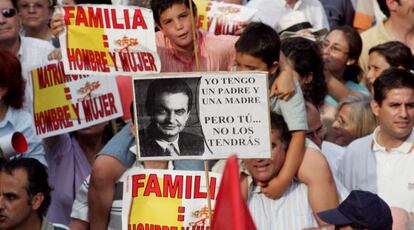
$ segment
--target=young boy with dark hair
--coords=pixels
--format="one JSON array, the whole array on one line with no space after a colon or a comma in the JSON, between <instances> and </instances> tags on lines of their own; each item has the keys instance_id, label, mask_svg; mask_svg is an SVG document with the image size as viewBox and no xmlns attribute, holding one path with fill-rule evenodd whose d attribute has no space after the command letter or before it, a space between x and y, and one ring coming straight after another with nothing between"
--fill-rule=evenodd
<instances>
[{"instance_id":1,"label":"young boy with dark hair","mask_svg":"<svg viewBox=\"0 0 414 230\"><path fill-rule=\"evenodd\" d=\"M304 157L305 147L305 136L308 128L304 100L298 81L294 82L296 92L291 98L286 101L281 100L275 97L271 97L271 109L273 113L281 114L285 120L292 135L287 151L286 160L278 175L267 184L262 184L262 192L268 196L274 198L280 198L286 190L288 186L295 177L308 186L308 195L313 211L316 212L338 206L338 197L333 179L328 164L324 158L315 154ZM235 45L236 51L236 65L238 71L252 70L268 71L271 82L279 80L278 71L284 55L280 51L280 39L276 32L270 27L262 23L250 23L245 29L238 40ZM319 221L320 225L324 222Z\"/></svg>"},{"instance_id":2,"label":"young boy with dark hair","mask_svg":"<svg viewBox=\"0 0 414 230\"><path fill-rule=\"evenodd\" d=\"M179 72L202 71L215 71L230 70L233 64L235 52L234 45L238 37L226 35L215 35L211 33L201 31L196 29L195 32L196 40L193 39L193 25L196 25L197 11L195 4L192 2L193 15L191 15L189 0L155 0L151 2L151 7L154 15L154 19L157 27L160 31L156 33L156 37L157 51L161 59L162 66L160 72ZM199 60L199 69L196 68L194 49L196 43L197 56Z\"/></svg>"}]
</instances>

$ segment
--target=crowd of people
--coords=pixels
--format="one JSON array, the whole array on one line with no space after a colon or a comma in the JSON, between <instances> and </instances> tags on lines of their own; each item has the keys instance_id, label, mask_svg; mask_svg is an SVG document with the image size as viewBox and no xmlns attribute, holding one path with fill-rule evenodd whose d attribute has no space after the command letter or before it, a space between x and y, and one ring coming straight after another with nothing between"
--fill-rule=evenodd
<instances>
[{"instance_id":1,"label":"crowd of people","mask_svg":"<svg viewBox=\"0 0 414 230\"><path fill-rule=\"evenodd\" d=\"M197 7L192 0L152 0L148 1L118 1L125 5L131 4L150 8L153 13L156 33L155 40L161 64L161 72L224 71L265 71L269 77L269 91L272 155L271 159L241 159L241 189L257 229L302 229L322 227L328 229L414 229L414 47L414 2L410 0L227 0L227 2L257 9L256 14L249 23L243 23L235 35L220 35L193 28L197 21ZM15 131L23 133L29 144L27 152L0 161L0 229L121 229L120 207L114 207L114 198L119 199L118 179L130 168L165 169L203 171L205 166L203 160L139 161L131 149L139 139L141 156L201 155L204 151L203 138L189 131L187 126L195 99L185 81L151 81L145 100L145 110L149 118L148 127L135 127L132 88L129 77L119 76L117 82L122 94L124 117L114 122L106 122L87 128L43 139L35 136L33 120L33 84L28 71L61 57L58 38L64 29L64 16L60 11L53 12L56 5L85 4L112 4L110 0L91 1L83 0L66 1L44 0L0 0L0 137ZM210 169L221 173L224 160L210 162Z\"/></svg>"}]
</instances>

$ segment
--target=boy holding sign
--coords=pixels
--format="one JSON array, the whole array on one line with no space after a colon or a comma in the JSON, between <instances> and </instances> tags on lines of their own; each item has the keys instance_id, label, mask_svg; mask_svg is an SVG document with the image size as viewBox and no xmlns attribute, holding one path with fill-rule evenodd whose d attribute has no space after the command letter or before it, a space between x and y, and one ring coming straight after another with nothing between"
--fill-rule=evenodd
<instances>
[{"instance_id":1,"label":"boy holding sign","mask_svg":"<svg viewBox=\"0 0 414 230\"><path fill-rule=\"evenodd\" d=\"M303 96L298 82L295 80L295 89L296 93L288 100L284 101L274 97L271 98L271 108L273 113L281 114L285 120L292 135L292 138L287 150L285 162L278 175L266 184L259 184L263 193L270 197L275 198L281 197L295 177L307 185L309 190L308 195L313 211L316 212L334 207L338 204L338 198L334 182L328 165L323 156L316 154L304 156L305 148L305 133L308 128L305 108ZM283 64L283 55L282 53L279 60L280 50L280 40L276 32L270 27L262 23L251 23L244 30L236 44L236 65L238 71L248 70L252 71L254 70L267 71L273 81L278 71L279 65ZM320 194L324 194L322 199Z\"/></svg>"}]
</instances>

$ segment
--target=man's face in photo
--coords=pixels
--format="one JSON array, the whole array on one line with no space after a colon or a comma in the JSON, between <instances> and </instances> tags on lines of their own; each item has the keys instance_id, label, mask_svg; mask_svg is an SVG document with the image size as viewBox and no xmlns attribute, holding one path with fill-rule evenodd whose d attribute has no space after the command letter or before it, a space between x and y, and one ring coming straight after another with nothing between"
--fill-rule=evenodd
<instances>
[{"instance_id":1,"label":"man's face in photo","mask_svg":"<svg viewBox=\"0 0 414 230\"><path fill-rule=\"evenodd\" d=\"M178 92L180 93L163 93L158 96L155 99L154 109L152 117L152 121L156 126L161 136L160 138L167 141L172 141L176 139L181 131L185 128L186 122L189 116L188 106L189 100L188 96L184 93Z\"/></svg>"}]
</instances>

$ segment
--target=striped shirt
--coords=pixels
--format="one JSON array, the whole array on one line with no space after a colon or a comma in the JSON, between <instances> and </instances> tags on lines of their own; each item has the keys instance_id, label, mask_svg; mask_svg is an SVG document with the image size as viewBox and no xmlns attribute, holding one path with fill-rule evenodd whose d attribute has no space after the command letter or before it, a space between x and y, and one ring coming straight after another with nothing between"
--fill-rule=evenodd
<instances>
[{"instance_id":1,"label":"striped shirt","mask_svg":"<svg viewBox=\"0 0 414 230\"><path fill-rule=\"evenodd\" d=\"M235 57L235 50L234 45L238 38L237 36L223 35L215 35L210 33L198 31L198 52L200 71L226 71L230 70L234 63ZM157 51L160 57L162 66L161 72L189 72L196 71L196 65L194 56L189 56L181 54L174 48L170 40L161 32L157 32L156 37Z\"/></svg>"},{"instance_id":2,"label":"striped shirt","mask_svg":"<svg viewBox=\"0 0 414 230\"><path fill-rule=\"evenodd\" d=\"M308 200L307 188L305 184L300 183L293 181L284 194L280 199L274 200L265 196L264 194L260 192L260 187L251 185L250 192L248 200L248 204L250 212L255 222L257 229L264 230L284 229L295 230L312 227L316 227L317 223L309 203Z\"/></svg>"}]
</instances>

